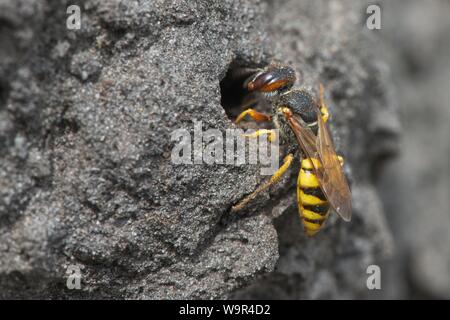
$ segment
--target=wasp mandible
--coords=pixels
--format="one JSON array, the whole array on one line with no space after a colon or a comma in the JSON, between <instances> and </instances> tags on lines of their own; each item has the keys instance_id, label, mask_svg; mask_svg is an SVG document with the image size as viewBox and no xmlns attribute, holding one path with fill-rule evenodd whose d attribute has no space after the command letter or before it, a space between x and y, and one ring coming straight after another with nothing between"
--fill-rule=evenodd
<instances>
[{"instance_id":1,"label":"wasp mandible","mask_svg":"<svg viewBox=\"0 0 450 320\"><path fill-rule=\"evenodd\" d=\"M249 78L244 84L248 91L260 93L272 105L272 114L268 115L250 108L242 112L236 119L237 124L247 116L256 121L272 121L274 125L280 131L280 142L294 147L284 159L283 163L275 174L266 182L260 185L254 192L247 196L232 208L233 211L238 211L245 207L258 194L277 182L291 165L295 154L299 155L301 159L297 183L297 199L299 212L306 234L312 236L322 229L329 216L331 208L345 221L350 221L352 212L351 193L345 176L342 169L343 158L337 155L329 132L326 125L329 117L328 109L324 100L324 88L320 84L318 100L314 98L310 93L302 89L292 89L296 80L295 71L290 67L286 66L270 65ZM256 137L265 133L273 141L274 130L260 129L251 136Z\"/></svg>"}]
</instances>

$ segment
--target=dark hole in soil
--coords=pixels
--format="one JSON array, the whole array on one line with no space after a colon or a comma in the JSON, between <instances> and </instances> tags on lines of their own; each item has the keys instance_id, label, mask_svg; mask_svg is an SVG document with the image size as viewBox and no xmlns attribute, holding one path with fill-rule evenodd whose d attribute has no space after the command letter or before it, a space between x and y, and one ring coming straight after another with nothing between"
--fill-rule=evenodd
<instances>
[{"instance_id":1,"label":"dark hole in soil","mask_svg":"<svg viewBox=\"0 0 450 320\"><path fill-rule=\"evenodd\" d=\"M229 68L225 76L220 83L221 93L221 103L228 117L233 122L241 112L249 108L253 108L261 112L269 114L271 113L271 107L262 96L256 93L249 93L245 85L246 80L253 76L259 71L258 67L250 67L232 63ZM270 123L256 123L249 118L241 122L239 126L245 129L248 128L266 128L270 127Z\"/></svg>"},{"instance_id":2,"label":"dark hole in soil","mask_svg":"<svg viewBox=\"0 0 450 320\"><path fill-rule=\"evenodd\" d=\"M232 64L228 70L225 76L220 83L221 93L221 103L226 113L231 120L234 120L240 112L250 107L254 107L250 102L256 98L254 94L248 92L245 86L246 80L257 72L257 68L238 66Z\"/></svg>"}]
</instances>

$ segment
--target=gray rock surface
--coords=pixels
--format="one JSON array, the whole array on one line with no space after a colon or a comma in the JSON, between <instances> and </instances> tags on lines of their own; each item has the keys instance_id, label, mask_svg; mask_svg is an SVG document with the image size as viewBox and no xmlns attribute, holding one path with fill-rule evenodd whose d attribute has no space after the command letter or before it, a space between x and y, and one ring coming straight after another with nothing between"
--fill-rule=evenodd
<instances>
[{"instance_id":1,"label":"gray rock surface","mask_svg":"<svg viewBox=\"0 0 450 320\"><path fill-rule=\"evenodd\" d=\"M6 0L0 4L0 298L132 298L147 299L257 297L284 298L351 298L371 295L366 287L367 265L381 263L392 251L391 237L386 225L381 203L373 181L379 159L396 150L392 143L399 129L389 84L388 70L377 52L377 34L365 28L365 5L348 0L332 1L281 1L275 2L215 0L211 1L82 1L82 30L68 31L65 27L67 2ZM230 215L230 206L250 192L264 179L256 165L173 165L170 160L172 147L171 134L177 128L193 129L193 120L201 120L204 128L226 129L235 127L221 105L220 83L230 68L267 65L273 58L293 66L302 76L302 86L315 90L320 79L325 85L332 117L330 126L339 152L346 157L346 171L352 183L355 216L349 225L333 216L325 229L315 239L307 239L302 230L295 207L295 171L241 215ZM82 266L82 290L70 290L66 288L67 267L74 264Z\"/></svg>"}]
</instances>

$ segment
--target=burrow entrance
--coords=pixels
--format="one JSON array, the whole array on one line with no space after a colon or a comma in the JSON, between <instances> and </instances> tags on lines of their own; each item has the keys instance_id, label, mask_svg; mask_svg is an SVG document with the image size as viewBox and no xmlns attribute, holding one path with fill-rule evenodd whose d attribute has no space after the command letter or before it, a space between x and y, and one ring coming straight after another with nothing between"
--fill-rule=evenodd
<instances>
[{"instance_id":1,"label":"burrow entrance","mask_svg":"<svg viewBox=\"0 0 450 320\"><path fill-rule=\"evenodd\" d=\"M246 80L253 76L257 72L259 71L258 67L252 66L247 66L235 63L231 63L229 68L225 76L220 83L221 95L221 104L230 120L234 122L238 115L247 108L254 108L261 112L270 113L271 109L270 105L258 94L248 92L246 86L245 87ZM243 121L243 126L248 127ZM257 127L263 127L260 123Z\"/></svg>"}]
</instances>

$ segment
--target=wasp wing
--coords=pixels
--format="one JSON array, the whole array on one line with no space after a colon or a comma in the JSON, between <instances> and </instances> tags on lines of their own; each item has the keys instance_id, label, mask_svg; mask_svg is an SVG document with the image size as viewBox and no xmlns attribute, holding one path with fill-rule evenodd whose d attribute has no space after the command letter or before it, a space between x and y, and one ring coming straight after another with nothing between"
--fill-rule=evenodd
<instances>
[{"instance_id":1,"label":"wasp wing","mask_svg":"<svg viewBox=\"0 0 450 320\"><path fill-rule=\"evenodd\" d=\"M290 115L286 117L298 141L300 146L308 158L313 159L319 159L320 165L313 161L311 161L316 175L319 181L322 190L333 208L345 221L349 221L351 217L351 196L349 188L344 175L342 171L340 163L334 150L331 138L321 117L320 111L318 111L318 135L317 137L301 118Z\"/></svg>"},{"instance_id":2,"label":"wasp wing","mask_svg":"<svg viewBox=\"0 0 450 320\"><path fill-rule=\"evenodd\" d=\"M318 133L316 142L317 146L318 155L324 170L320 170L321 176L318 177L323 191L334 210L346 221L350 221L352 212L351 193L341 165L335 150L332 139L323 120L319 109L317 109L318 119Z\"/></svg>"},{"instance_id":3,"label":"wasp wing","mask_svg":"<svg viewBox=\"0 0 450 320\"><path fill-rule=\"evenodd\" d=\"M288 122L295 135L300 146L305 153L308 158L318 158L318 154L316 142L316 137L312 131L301 118L298 118L292 115L287 117ZM314 171L317 171L317 168L314 167Z\"/></svg>"}]
</instances>

